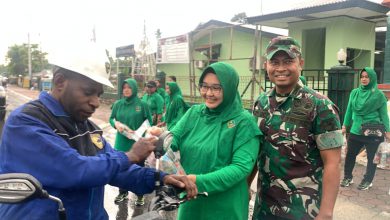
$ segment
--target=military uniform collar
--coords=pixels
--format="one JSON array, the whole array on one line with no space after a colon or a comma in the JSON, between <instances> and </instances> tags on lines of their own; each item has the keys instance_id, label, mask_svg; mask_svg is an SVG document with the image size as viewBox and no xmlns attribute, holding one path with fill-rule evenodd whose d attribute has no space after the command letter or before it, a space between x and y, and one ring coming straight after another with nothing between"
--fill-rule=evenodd
<instances>
[{"instance_id":1,"label":"military uniform collar","mask_svg":"<svg viewBox=\"0 0 390 220\"><path fill-rule=\"evenodd\" d=\"M301 80L298 80L298 81L295 87L290 93L288 96L296 99L301 99L302 97L302 93L300 92L304 87L303 82L302 84ZM275 85L271 90L266 93L267 96L270 97L276 96L276 90Z\"/></svg>"}]
</instances>

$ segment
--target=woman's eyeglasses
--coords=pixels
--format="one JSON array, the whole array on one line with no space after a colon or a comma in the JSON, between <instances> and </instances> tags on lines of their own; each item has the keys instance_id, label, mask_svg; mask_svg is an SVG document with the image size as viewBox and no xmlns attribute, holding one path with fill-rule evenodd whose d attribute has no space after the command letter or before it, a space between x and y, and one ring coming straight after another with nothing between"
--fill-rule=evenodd
<instances>
[{"instance_id":1,"label":"woman's eyeglasses","mask_svg":"<svg viewBox=\"0 0 390 220\"><path fill-rule=\"evenodd\" d=\"M199 89L201 93L207 93L208 89L209 90L214 94L218 94L220 93L222 89L221 85L218 84L208 85L204 83L200 83L199 85Z\"/></svg>"}]
</instances>

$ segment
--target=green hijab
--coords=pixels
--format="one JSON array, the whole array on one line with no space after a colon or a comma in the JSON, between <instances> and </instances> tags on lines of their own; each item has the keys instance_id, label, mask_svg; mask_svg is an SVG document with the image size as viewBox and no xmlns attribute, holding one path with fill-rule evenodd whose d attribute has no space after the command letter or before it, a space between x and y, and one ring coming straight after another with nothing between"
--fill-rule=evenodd
<instances>
[{"instance_id":1,"label":"green hijab","mask_svg":"<svg viewBox=\"0 0 390 220\"><path fill-rule=\"evenodd\" d=\"M204 82L203 80L207 73L215 73L220 83L223 90L223 100L219 106L214 109L209 109L206 105L202 111L207 120L216 120L227 121L236 117L244 111L239 93L238 94L239 77L236 71L230 64L222 62L218 62L210 65L203 71L201 76L199 80L199 84Z\"/></svg>"},{"instance_id":2,"label":"green hijab","mask_svg":"<svg viewBox=\"0 0 390 220\"><path fill-rule=\"evenodd\" d=\"M179 87L176 82L168 82L167 84L170 90L170 96L169 94L171 101L174 97L181 96L182 93L180 88Z\"/></svg>"},{"instance_id":3,"label":"green hijab","mask_svg":"<svg viewBox=\"0 0 390 220\"><path fill-rule=\"evenodd\" d=\"M170 91L170 102L167 106L165 118L165 121L168 123L172 122L178 115L178 113L181 109L182 108L186 111L190 106L186 103L184 101L182 97L181 89L180 88L176 82L168 82L167 85L169 87Z\"/></svg>"},{"instance_id":4,"label":"green hijab","mask_svg":"<svg viewBox=\"0 0 390 220\"><path fill-rule=\"evenodd\" d=\"M353 111L358 115L365 115L371 112L377 111L383 104L387 102L387 100L383 92L378 89L377 82L377 77L376 73L373 69L369 67L365 67L360 73L360 78L363 71L366 71L370 80L369 84L365 86L364 85L360 85L351 96L351 103L353 107Z\"/></svg>"},{"instance_id":5,"label":"green hijab","mask_svg":"<svg viewBox=\"0 0 390 220\"><path fill-rule=\"evenodd\" d=\"M125 103L129 103L128 104L132 103L137 99L139 98L137 96L138 92L138 88L136 80L135 80L131 78L127 78L123 83L121 89L122 98L124 99ZM132 91L132 95L129 97L124 97L123 94L123 87L126 82L130 87Z\"/></svg>"}]
</instances>

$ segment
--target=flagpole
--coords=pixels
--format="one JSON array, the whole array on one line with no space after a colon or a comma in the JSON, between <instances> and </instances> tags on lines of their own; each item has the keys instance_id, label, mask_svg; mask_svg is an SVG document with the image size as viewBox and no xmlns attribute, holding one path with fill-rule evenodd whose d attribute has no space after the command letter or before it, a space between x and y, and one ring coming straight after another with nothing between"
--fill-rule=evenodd
<instances>
[{"instance_id":1,"label":"flagpole","mask_svg":"<svg viewBox=\"0 0 390 220\"><path fill-rule=\"evenodd\" d=\"M32 73L31 58L31 49L30 38L30 34L28 31L28 69L30 81L29 80L30 88L32 87Z\"/></svg>"}]
</instances>

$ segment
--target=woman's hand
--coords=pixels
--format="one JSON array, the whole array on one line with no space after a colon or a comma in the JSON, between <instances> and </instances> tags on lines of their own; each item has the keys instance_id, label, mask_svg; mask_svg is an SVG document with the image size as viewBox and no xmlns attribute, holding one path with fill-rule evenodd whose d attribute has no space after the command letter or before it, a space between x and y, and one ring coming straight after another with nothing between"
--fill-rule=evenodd
<instances>
[{"instance_id":1,"label":"woman's hand","mask_svg":"<svg viewBox=\"0 0 390 220\"><path fill-rule=\"evenodd\" d=\"M122 131L123 133L124 128L123 124L118 121L115 121L115 127L117 130L117 131L121 133Z\"/></svg>"},{"instance_id":2,"label":"woman's hand","mask_svg":"<svg viewBox=\"0 0 390 220\"><path fill-rule=\"evenodd\" d=\"M343 135L346 134L346 128L343 124L341 131L342 129L342 133Z\"/></svg>"},{"instance_id":3,"label":"woman's hand","mask_svg":"<svg viewBox=\"0 0 390 220\"><path fill-rule=\"evenodd\" d=\"M161 122L157 124L157 127L162 127L166 126L166 123L165 122Z\"/></svg>"},{"instance_id":4,"label":"woman's hand","mask_svg":"<svg viewBox=\"0 0 390 220\"><path fill-rule=\"evenodd\" d=\"M170 174L172 175L166 175L163 180L165 185L173 185L177 187L184 188L187 192L187 199L197 198L196 197L198 192L196 184L189 178L190 175L187 176L183 175L176 175Z\"/></svg>"},{"instance_id":5,"label":"woman's hand","mask_svg":"<svg viewBox=\"0 0 390 220\"><path fill-rule=\"evenodd\" d=\"M188 175L187 174L188 179L194 183L195 185L196 183L196 175L190 175L192 174Z\"/></svg>"},{"instance_id":6,"label":"woman's hand","mask_svg":"<svg viewBox=\"0 0 390 220\"><path fill-rule=\"evenodd\" d=\"M164 132L164 129L156 126L154 126L150 128L145 132L148 134L158 137Z\"/></svg>"}]
</instances>

